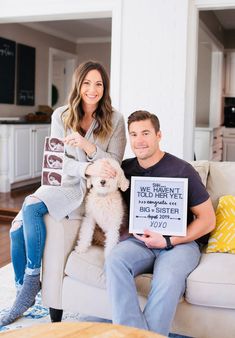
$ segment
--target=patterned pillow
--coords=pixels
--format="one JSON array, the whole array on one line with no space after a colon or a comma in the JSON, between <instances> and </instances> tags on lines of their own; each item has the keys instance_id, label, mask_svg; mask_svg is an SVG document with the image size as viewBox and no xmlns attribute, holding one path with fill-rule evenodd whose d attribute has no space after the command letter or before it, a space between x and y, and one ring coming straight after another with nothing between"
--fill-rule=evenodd
<instances>
[{"instance_id":1,"label":"patterned pillow","mask_svg":"<svg viewBox=\"0 0 235 338\"><path fill-rule=\"evenodd\" d=\"M216 212L216 227L211 234L209 240L208 245L206 251L207 253L216 252L222 252L235 253L235 196L228 195L220 198L218 206Z\"/></svg>"}]
</instances>

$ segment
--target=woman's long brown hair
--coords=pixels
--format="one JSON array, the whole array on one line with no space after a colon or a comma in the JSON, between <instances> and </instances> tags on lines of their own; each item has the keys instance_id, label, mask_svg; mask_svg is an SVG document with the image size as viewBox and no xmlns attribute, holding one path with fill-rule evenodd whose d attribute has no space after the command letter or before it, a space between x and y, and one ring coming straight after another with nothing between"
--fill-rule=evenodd
<instances>
[{"instance_id":1,"label":"woman's long brown hair","mask_svg":"<svg viewBox=\"0 0 235 338\"><path fill-rule=\"evenodd\" d=\"M98 106L93 115L98 124L94 131L94 135L101 140L105 140L106 136L110 134L112 130L112 119L111 121L113 110L111 104L111 100L109 92L109 79L107 74L104 68L100 63L93 61L89 61L81 64L75 71L73 75L72 88L70 93L69 98L68 110L66 110L63 119L66 131L69 127L70 128L75 131L82 132L81 123L85 113L82 108L82 103L80 93L81 86L88 72L92 70L98 70L102 78L104 90L103 95L99 102L98 101Z\"/></svg>"}]
</instances>

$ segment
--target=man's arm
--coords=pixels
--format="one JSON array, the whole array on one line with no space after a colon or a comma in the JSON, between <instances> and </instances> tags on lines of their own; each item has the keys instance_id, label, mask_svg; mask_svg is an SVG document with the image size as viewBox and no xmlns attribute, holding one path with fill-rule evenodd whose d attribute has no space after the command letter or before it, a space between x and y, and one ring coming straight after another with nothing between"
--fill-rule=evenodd
<instances>
[{"instance_id":1,"label":"man's arm","mask_svg":"<svg viewBox=\"0 0 235 338\"><path fill-rule=\"evenodd\" d=\"M215 227L216 220L214 210L211 201L210 197L208 200L196 206L191 208L191 210L195 216L195 219L188 225L187 230L187 234L185 237L181 237L177 236L177 237L172 236L171 239L172 244L175 245L184 243L189 242L195 240L212 231Z\"/></svg>"},{"instance_id":2,"label":"man's arm","mask_svg":"<svg viewBox=\"0 0 235 338\"><path fill-rule=\"evenodd\" d=\"M216 220L214 211L210 197L208 200L196 206L191 208L191 210L195 216L195 219L189 224L187 228L187 232L186 236L171 236L171 241L172 245L176 245L185 243L190 242L197 239L202 236L212 231L215 227L215 222ZM142 236L134 234L134 236L144 242L145 242L146 246L150 248L157 248L162 249L166 247L166 241L164 237L160 234L152 231L146 230Z\"/></svg>"}]
</instances>

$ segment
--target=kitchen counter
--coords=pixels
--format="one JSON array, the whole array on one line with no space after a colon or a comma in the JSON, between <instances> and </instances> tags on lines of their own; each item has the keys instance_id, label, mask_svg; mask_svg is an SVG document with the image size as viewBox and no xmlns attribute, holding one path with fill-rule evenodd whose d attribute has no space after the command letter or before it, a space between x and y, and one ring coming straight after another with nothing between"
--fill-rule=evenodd
<instances>
[{"instance_id":1,"label":"kitchen counter","mask_svg":"<svg viewBox=\"0 0 235 338\"><path fill-rule=\"evenodd\" d=\"M208 126L202 125L195 127L195 151L196 159L198 160L221 161L222 159L222 150L223 146L222 142L222 133L223 135L222 127L213 128Z\"/></svg>"},{"instance_id":2,"label":"kitchen counter","mask_svg":"<svg viewBox=\"0 0 235 338\"><path fill-rule=\"evenodd\" d=\"M10 121L6 120L0 120L0 124L14 125L18 124L17 125L27 124L27 125L31 124L35 125L36 124L50 124L50 122L35 121L31 121L17 120L11 120L13 121L9 120Z\"/></svg>"},{"instance_id":3,"label":"kitchen counter","mask_svg":"<svg viewBox=\"0 0 235 338\"><path fill-rule=\"evenodd\" d=\"M228 127L224 127L223 130L223 146L224 150L223 155L223 161L235 161L235 128Z\"/></svg>"},{"instance_id":4,"label":"kitchen counter","mask_svg":"<svg viewBox=\"0 0 235 338\"><path fill-rule=\"evenodd\" d=\"M195 130L200 131L213 131L214 128L210 127L206 125L199 125L195 127Z\"/></svg>"}]
</instances>

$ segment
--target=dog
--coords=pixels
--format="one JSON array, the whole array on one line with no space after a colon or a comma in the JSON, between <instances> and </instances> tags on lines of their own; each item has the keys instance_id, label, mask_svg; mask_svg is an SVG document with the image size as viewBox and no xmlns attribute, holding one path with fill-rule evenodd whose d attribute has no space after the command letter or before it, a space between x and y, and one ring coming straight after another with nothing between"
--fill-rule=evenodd
<instances>
[{"instance_id":1,"label":"dog","mask_svg":"<svg viewBox=\"0 0 235 338\"><path fill-rule=\"evenodd\" d=\"M124 203L119 188L123 191L127 190L129 186L129 182L126 178L122 169L117 161L113 159L107 159L111 165L117 172L116 176L113 178L104 178L92 176L87 179L87 187L90 189L85 200L85 215L82 221L79 233L79 237L75 251L79 253L83 253L87 251L93 240L94 245L103 240L100 231L95 231L97 225L103 231L105 239L104 242L105 249L104 250L105 257L107 257L114 246L118 243L120 236L120 231L123 226L123 221L126 215ZM93 238L94 236L98 238Z\"/></svg>"}]
</instances>

